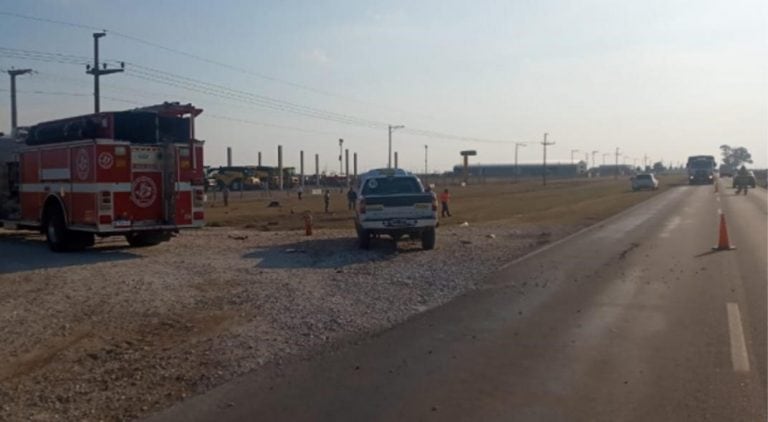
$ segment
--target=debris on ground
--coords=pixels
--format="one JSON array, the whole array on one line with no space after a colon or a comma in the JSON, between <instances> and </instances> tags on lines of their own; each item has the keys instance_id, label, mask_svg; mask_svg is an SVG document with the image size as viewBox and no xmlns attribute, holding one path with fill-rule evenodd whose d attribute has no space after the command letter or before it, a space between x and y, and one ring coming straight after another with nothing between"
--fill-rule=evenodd
<instances>
[{"instance_id":1,"label":"debris on ground","mask_svg":"<svg viewBox=\"0 0 768 422\"><path fill-rule=\"evenodd\" d=\"M462 242L442 242L436 251L422 252L420 242L400 241L394 249L390 239L373 239L371 250L359 250L351 230L319 230L309 241L302 231L249 231L214 228L183 232L171 241L154 247L130 249L119 239L103 239L88 253L59 255L43 268L31 264L33 256L48 253L42 236L33 233L21 240L0 229L0 256L27 269L0 272L0 401L0 420L132 420L151 414L191 395L201 394L236 377L286 356L307 353L325 343L374 334L419 313L442 304L467 291L483 286L483 279L501 265L530 251L529 238L540 232L543 226L515 226L525 237L504 236L493 243L485 241L490 225L470 228L441 227L438 237L448 239L459 230ZM559 237L577 229L569 226L545 226ZM494 227L494 232L506 232L507 227ZM226 239L249 240L245 242L230 242Z\"/></svg>"}]
</instances>

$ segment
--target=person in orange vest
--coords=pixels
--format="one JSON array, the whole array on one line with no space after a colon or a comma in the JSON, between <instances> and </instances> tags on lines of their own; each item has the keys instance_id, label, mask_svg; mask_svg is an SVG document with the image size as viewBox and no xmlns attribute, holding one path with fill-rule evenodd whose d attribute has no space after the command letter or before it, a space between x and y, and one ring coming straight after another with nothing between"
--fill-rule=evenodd
<instances>
[{"instance_id":1,"label":"person in orange vest","mask_svg":"<svg viewBox=\"0 0 768 422\"><path fill-rule=\"evenodd\" d=\"M444 189L444 191L439 195L439 199L441 203L441 216L446 218L446 214L450 218L451 214L449 210L449 206L450 196L448 189Z\"/></svg>"}]
</instances>

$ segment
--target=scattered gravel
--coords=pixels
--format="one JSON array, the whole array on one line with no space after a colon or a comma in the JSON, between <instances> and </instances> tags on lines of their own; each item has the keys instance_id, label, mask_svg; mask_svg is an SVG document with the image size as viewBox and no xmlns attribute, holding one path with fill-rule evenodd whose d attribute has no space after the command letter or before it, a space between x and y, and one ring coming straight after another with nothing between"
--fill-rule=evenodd
<instances>
[{"instance_id":1,"label":"scattered gravel","mask_svg":"<svg viewBox=\"0 0 768 422\"><path fill-rule=\"evenodd\" d=\"M372 251L358 250L349 230L322 231L309 238L298 232L261 232L245 230L207 229L182 233L170 242L152 248L128 249L121 240L102 240L93 251L74 254L50 254L37 236L19 236L0 229L0 330L0 420L66 421L73 420L131 420L195 395L267 363L292 354L308 353L320 344L379 331L482 285L483 279L501 264L572 231L576 227L472 225L439 229L437 250L422 251L418 242L399 242L396 249L388 239L374 240Z\"/></svg>"}]
</instances>

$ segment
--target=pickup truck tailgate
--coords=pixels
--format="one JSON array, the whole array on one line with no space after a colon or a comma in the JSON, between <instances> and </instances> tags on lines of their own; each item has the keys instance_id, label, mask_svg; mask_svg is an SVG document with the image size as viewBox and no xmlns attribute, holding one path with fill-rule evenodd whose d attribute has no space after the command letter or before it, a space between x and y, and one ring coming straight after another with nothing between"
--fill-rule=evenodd
<instances>
[{"instance_id":1,"label":"pickup truck tailgate","mask_svg":"<svg viewBox=\"0 0 768 422\"><path fill-rule=\"evenodd\" d=\"M430 219L434 218L433 201L433 195L420 193L418 194L390 195L386 196L368 196L364 198L366 207L366 212L362 219L366 221L370 221L396 219L410 220L411 219Z\"/></svg>"}]
</instances>

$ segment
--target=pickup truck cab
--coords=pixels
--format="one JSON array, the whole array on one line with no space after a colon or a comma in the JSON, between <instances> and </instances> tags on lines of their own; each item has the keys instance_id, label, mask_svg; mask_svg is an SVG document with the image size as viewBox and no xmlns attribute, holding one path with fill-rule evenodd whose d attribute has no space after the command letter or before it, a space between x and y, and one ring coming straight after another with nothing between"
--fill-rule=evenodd
<instances>
[{"instance_id":1,"label":"pickup truck cab","mask_svg":"<svg viewBox=\"0 0 768 422\"><path fill-rule=\"evenodd\" d=\"M371 237L384 234L396 241L407 234L412 239L420 239L424 249L429 250L435 248L436 228L438 224L436 196L431 192L426 192L419 179L412 174L401 169L376 169L361 175L358 179L355 222L360 248L369 249Z\"/></svg>"}]
</instances>

